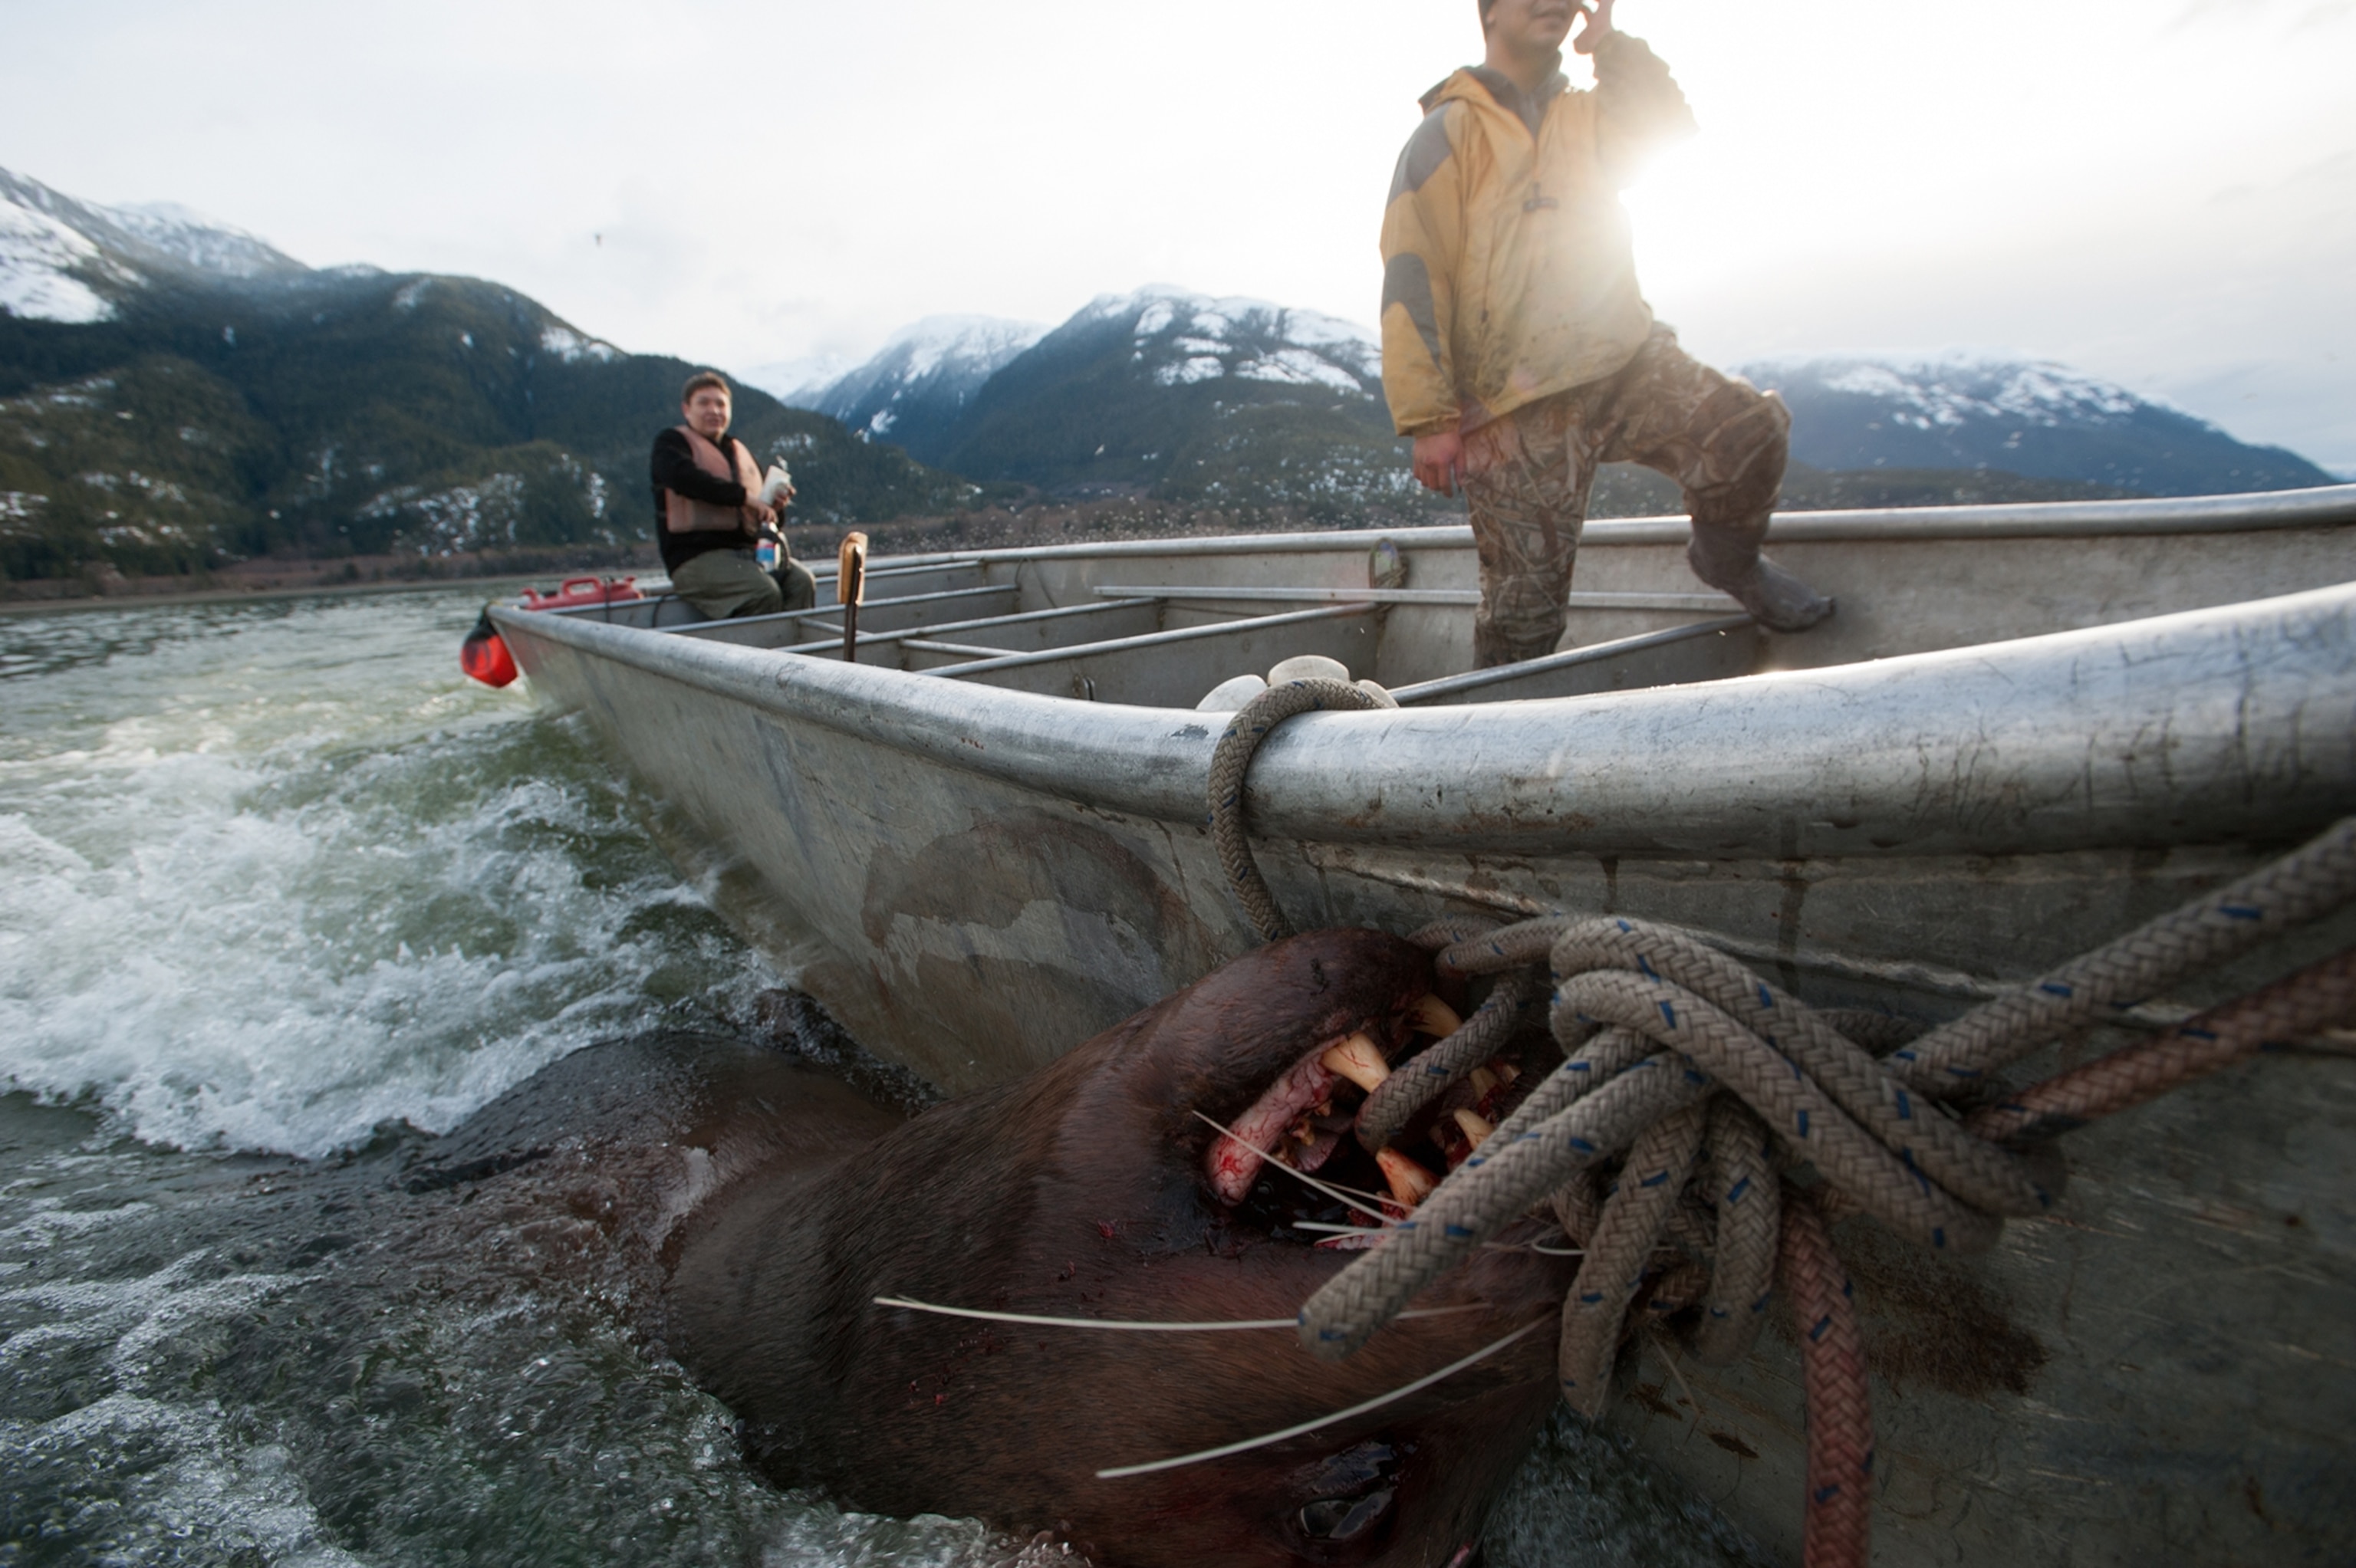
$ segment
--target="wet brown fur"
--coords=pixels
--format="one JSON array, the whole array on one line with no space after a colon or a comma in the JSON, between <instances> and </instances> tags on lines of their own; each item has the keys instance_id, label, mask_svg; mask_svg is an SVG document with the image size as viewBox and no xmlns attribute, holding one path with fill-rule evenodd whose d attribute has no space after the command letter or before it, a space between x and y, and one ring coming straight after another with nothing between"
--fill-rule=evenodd
<instances>
[{"instance_id":1,"label":"wet brown fur","mask_svg":"<svg viewBox=\"0 0 2356 1568\"><path fill-rule=\"evenodd\" d=\"M1208 1195L1202 1158L1214 1135L1193 1113L1231 1121L1311 1046L1368 1024L1397 1040L1404 1007L1431 983L1422 952L1376 932L1314 932L1249 954L1021 1081L904 1119L825 1075L771 1054L701 1041L692 1061L613 1047L561 1062L446 1140L446 1160L484 1159L542 1136L552 1113L569 1125L547 1154L493 1186L596 1185L601 1224L641 1261L627 1269L648 1337L740 1413L753 1460L781 1483L817 1486L864 1510L977 1516L1020 1535L1050 1530L1105 1565L1382 1563L1438 1568L1472 1539L1552 1403L1553 1334L1544 1330L1414 1399L1273 1447L1157 1475L1099 1481L1097 1469L1178 1455L1280 1429L1401 1386L1557 1309L1569 1265L1526 1253L1486 1253L1429 1292L1419 1306L1481 1303L1490 1309L1396 1325L1338 1367L1312 1359L1290 1330L1150 1336L964 1321L873 1306L877 1295L1030 1314L1153 1320L1287 1317L1348 1259L1234 1223ZM1374 1529L1347 1544L1312 1538L1300 1523L1304 1503L1366 1491L1368 1444L1387 1447L1393 1503Z\"/></svg>"}]
</instances>

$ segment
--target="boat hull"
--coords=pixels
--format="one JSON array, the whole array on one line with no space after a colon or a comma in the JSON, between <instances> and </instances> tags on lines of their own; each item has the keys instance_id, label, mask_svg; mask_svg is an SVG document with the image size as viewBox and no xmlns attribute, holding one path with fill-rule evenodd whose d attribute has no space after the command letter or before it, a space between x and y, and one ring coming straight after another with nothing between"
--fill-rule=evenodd
<instances>
[{"instance_id":1,"label":"boat hull","mask_svg":"<svg viewBox=\"0 0 2356 1568\"><path fill-rule=\"evenodd\" d=\"M1540 703L1305 717L1269 739L1247 796L1269 882L1296 923L1411 927L1445 913L1620 912L1697 927L1824 1003L1948 1008L2125 930L2356 805L2356 591L2329 590L2244 607L1873 664ZM1203 790L1219 716L1041 699L599 625L517 618L503 626L539 691L583 713L625 765L758 886L804 983L873 1049L956 1092L1023 1073L1252 944L1204 827Z\"/></svg>"},{"instance_id":2,"label":"boat hull","mask_svg":"<svg viewBox=\"0 0 2356 1568\"><path fill-rule=\"evenodd\" d=\"M2356 587L1859 664L1562 699L1304 717L1269 738L1247 795L1262 869L1294 923L1410 929L1445 913L1614 912L1694 927L1810 1001L1942 1018L2181 902L2356 809ZM1856 1275L1876 1371L1879 1563L2331 1560L2356 1529L2344 1424L2356 1400L2356 1061L2322 1049L2251 1063L2072 1136L2074 1179L2055 1219L2017 1224L1987 1257L1933 1260L1851 1223L1837 1235ZM1251 944L1203 826L1203 793L1220 715L1090 702L596 624L498 613L537 692L584 719L743 891L741 914L864 1044L956 1092L1038 1066ZM1612 1422L1780 1555L1796 1562L1804 1435L1796 1355L1779 1328L1743 1368L1704 1375L1642 1341ZM2197 1007L2356 940L2356 921L2335 918L2161 999Z\"/></svg>"}]
</instances>

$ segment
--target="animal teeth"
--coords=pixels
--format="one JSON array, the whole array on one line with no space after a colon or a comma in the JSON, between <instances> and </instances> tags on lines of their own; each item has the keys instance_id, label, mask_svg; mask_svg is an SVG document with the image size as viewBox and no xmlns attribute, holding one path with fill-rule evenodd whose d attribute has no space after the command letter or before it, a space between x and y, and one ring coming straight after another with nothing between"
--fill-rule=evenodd
<instances>
[{"instance_id":1,"label":"animal teeth","mask_svg":"<svg viewBox=\"0 0 2356 1568\"><path fill-rule=\"evenodd\" d=\"M1454 1120L1462 1130L1474 1149L1478 1149L1494 1131L1494 1125L1470 1109L1459 1108L1452 1113Z\"/></svg>"},{"instance_id":2,"label":"animal teeth","mask_svg":"<svg viewBox=\"0 0 2356 1568\"><path fill-rule=\"evenodd\" d=\"M1486 1065L1473 1069L1470 1080L1476 1093L1484 1097L1499 1085L1501 1080Z\"/></svg>"},{"instance_id":3,"label":"animal teeth","mask_svg":"<svg viewBox=\"0 0 2356 1568\"><path fill-rule=\"evenodd\" d=\"M1248 1192L1265 1159L1262 1152L1279 1146L1301 1108L1329 1097L1334 1076L1307 1055L1265 1092L1256 1103L1228 1125L1227 1134L1213 1141L1205 1156L1206 1172L1220 1200L1230 1205L1240 1202Z\"/></svg>"},{"instance_id":4,"label":"animal teeth","mask_svg":"<svg viewBox=\"0 0 2356 1568\"><path fill-rule=\"evenodd\" d=\"M1436 1186L1434 1179L1418 1162L1387 1147L1376 1153L1377 1163L1395 1199L1407 1208L1413 1208L1428 1198Z\"/></svg>"},{"instance_id":5,"label":"animal teeth","mask_svg":"<svg viewBox=\"0 0 2356 1568\"><path fill-rule=\"evenodd\" d=\"M1324 1051L1319 1059L1321 1065L1336 1075L1347 1079L1370 1093L1389 1077L1389 1070L1381 1052L1365 1032L1355 1032Z\"/></svg>"},{"instance_id":6,"label":"animal teeth","mask_svg":"<svg viewBox=\"0 0 2356 1568\"><path fill-rule=\"evenodd\" d=\"M1419 1032L1437 1039L1446 1039L1462 1026L1458 1014L1435 994L1427 993L1409 1007L1408 1016L1414 1028Z\"/></svg>"}]
</instances>

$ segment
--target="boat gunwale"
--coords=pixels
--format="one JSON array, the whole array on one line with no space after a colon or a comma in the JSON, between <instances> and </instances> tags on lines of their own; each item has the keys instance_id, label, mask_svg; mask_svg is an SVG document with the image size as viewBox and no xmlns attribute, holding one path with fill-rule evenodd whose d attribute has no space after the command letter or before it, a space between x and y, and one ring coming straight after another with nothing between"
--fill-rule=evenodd
<instances>
[{"instance_id":1,"label":"boat gunwale","mask_svg":"<svg viewBox=\"0 0 2356 1568\"><path fill-rule=\"evenodd\" d=\"M2222 534L2356 525L2356 483L2284 491L2064 503L2029 503L1776 513L1767 537L1770 543L1971 540L2004 539ZM1098 541L910 553L880 559L867 575L870 584L924 571L1065 560L1359 551L1387 541L1403 549L1462 549L1473 543L1469 524L1417 524L1399 527ZM1690 521L1680 515L1590 520L1582 528L1581 549L1683 544L1689 538ZM588 605L541 613L591 620L611 606ZM675 592L644 594L645 602L676 599ZM814 572L820 585L835 581L830 569ZM691 629L700 623L645 629L671 632ZM809 616L831 606L778 614ZM1396 603L1458 603L1416 598ZM1405 591L1408 594L1462 591Z\"/></svg>"},{"instance_id":2,"label":"boat gunwale","mask_svg":"<svg viewBox=\"0 0 2356 1568\"><path fill-rule=\"evenodd\" d=\"M1770 544L1954 539L2232 533L2356 524L2356 483L2285 491L2060 503L2013 503L1925 507L1780 512L1772 517L1767 538ZM1404 548L1469 548L1472 536L1467 524L1418 524L1387 528L1095 541L906 554L889 558L894 569L1066 560L1364 550L1385 539ZM1580 548L1685 544L1691 526L1684 515L1590 520L1583 527Z\"/></svg>"},{"instance_id":3,"label":"boat gunwale","mask_svg":"<svg viewBox=\"0 0 2356 1568\"><path fill-rule=\"evenodd\" d=\"M1856 664L1576 697L1304 715L1268 740L1248 784L1252 820L1265 837L1509 854L1638 854L1703 858L2033 852L2040 849L2285 838L2329 822L2356 799L2356 582L2233 605ZM494 606L530 672L542 640L744 702L772 720L810 723L932 762L1100 809L1198 827L1219 715L1044 696L922 672L814 658Z\"/></svg>"}]
</instances>

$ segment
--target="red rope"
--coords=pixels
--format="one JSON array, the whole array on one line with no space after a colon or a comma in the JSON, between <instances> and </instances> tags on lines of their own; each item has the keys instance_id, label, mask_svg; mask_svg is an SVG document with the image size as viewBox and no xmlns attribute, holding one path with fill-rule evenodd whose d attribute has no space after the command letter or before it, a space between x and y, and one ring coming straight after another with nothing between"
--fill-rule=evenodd
<instances>
[{"instance_id":1,"label":"red rope","mask_svg":"<svg viewBox=\"0 0 2356 1568\"><path fill-rule=\"evenodd\" d=\"M1802 1349L1806 1415L1807 1468L1804 1568L1866 1568L1869 1559L1872 1435L1867 1371L1849 1282L1830 1241L1823 1217L1809 1200L1787 1195L1781 1241L1780 1272ZM1992 1141L2050 1136L2147 1101L2259 1051L2356 1017L2356 949L2350 948L2190 1020L2166 1033L2045 1080L1969 1118L1969 1130Z\"/></svg>"},{"instance_id":2,"label":"red rope","mask_svg":"<svg viewBox=\"0 0 2356 1568\"><path fill-rule=\"evenodd\" d=\"M2140 1104L2272 1045L2284 1043L2356 1017L2356 948L2351 948L2201 1015L2154 1039L2133 1045L2037 1083L1968 1118L1967 1129L1991 1141L2007 1142L2052 1136Z\"/></svg>"},{"instance_id":3,"label":"red rope","mask_svg":"<svg viewBox=\"0 0 2356 1568\"><path fill-rule=\"evenodd\" d=\"M1803 1562L1805 1568L1866 1568L1869 1559L1873 1449L1872 1423L1863 1346L1849 1281L1833 1248L1823 1219L1806 1197L1786 1190L1779 1267L1802 1351L1806 1415L1807 1470Z\"/></svg>"}]
</instances>

